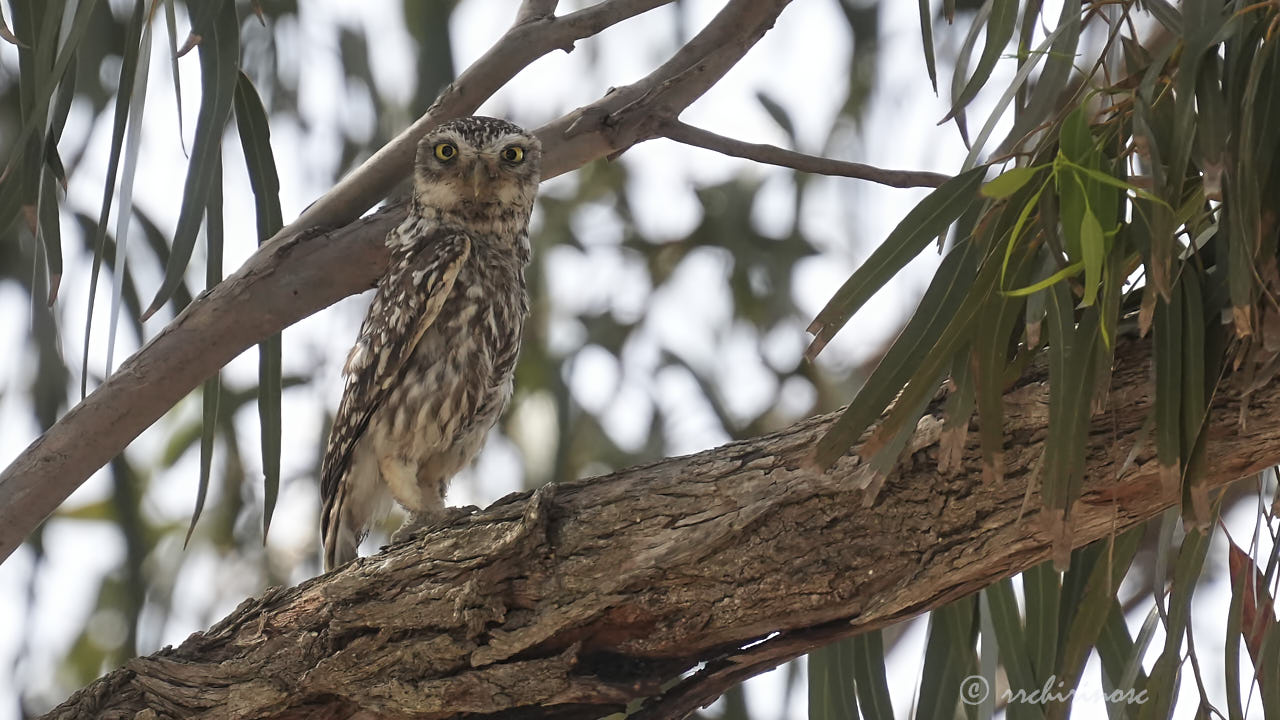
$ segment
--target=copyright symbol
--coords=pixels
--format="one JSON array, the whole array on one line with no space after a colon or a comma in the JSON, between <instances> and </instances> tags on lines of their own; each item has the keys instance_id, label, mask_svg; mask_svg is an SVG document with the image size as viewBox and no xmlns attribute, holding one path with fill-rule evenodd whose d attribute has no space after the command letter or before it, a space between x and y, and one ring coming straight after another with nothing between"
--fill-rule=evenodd
<instances>
[{"instance_id":1,"label":"copyright symbol","mask_svg":"<svg viewBox=\"0 0 1280 720\"><path fill-rule=\"evenodd\" d=\"M971 675L964 678L961 683L960 688L962 702L967 705L977 705L983 702L988 698L990 691L989 683L985 677L981 675Z\"/></svg>"}]
</instances>

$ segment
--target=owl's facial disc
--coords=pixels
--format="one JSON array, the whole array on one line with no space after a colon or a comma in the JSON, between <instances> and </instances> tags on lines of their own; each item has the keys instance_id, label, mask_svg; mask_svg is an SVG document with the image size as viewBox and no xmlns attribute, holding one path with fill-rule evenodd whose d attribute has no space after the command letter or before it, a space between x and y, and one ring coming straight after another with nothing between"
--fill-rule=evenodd
<instances>
[{"instance_id":1,"label":"owl's facial disc","mask_svg":"<svg viewBox=\"0 0 1280 720\"><path fill-rule=\"evenodd\" d=\"M523 133L507 132L480 138L468 135L446 125L426 137L419 146L414 178L415 196L422 206L448 212L466 211L488 213L497 208L530 208L537 185L537 162L540 157L537 140Z\"/></svg>"}]
</instances>

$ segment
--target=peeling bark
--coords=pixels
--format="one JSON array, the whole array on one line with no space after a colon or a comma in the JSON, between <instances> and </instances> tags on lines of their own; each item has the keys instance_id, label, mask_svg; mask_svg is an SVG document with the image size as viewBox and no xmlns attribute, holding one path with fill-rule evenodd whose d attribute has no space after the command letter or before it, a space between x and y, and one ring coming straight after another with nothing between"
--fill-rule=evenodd
<instances>
[{"instance_id":1,"label":"peeling bark","mask_svg":"<svg viewBox=\"0 0 1280 720\"><path fill-rule=\"evenodd\" d=\"M471 716L598 718L647 697L640 717L679 717L713 700L728 686L837 638L894 623L949 602L1045 560L1050 551L1034 486L1028 490L1046 438L1048 394L1041 368L1006 396L1004 481L984 481L976 433L968 437L956 472L938 474L941 402L922 419L899 470L889 477L872 508L853 482L862 460L850 452L825 473L812 469L811 449L835 416L814 417L774 434L603 476L508 496L485 510L463 509L425 535L291 588L273 588L181 645L131 662L76 694L47 718L105 717L330 718L437 718ZM1124 468L1150 408L1148 345L1135 340L1119 346L1108 408L1093 419L1084 492L1071 511L1072 544L1077 547L1128 528L1179 502L1179 493L1163 487L1153 447L1139 448L1132 463ZM1218 392L1207 447L1213 487L1259 472L1280 458L1280 395L1263 391L1242 411L1236 391ZM668 683L702 663L701 669L673 686Z\"/></svg>"}]
</instances>

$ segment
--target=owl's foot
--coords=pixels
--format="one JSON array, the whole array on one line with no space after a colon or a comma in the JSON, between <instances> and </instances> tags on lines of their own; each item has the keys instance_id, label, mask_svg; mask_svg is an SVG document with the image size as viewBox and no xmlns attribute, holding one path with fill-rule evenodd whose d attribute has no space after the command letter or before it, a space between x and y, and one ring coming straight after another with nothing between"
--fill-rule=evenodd
<instances>
[{"instance_id":1,"label":"owl's foot","mask_svg":"<svg viewBox=\"0 0 1280 720\"><path fill-rule=\"evenodd\" d=\"M401 527L393 533L390 539L390 544L397 544L411 539L432 528L448 525L477 511L477 506L450 507L435 509L423 512L410 511Z\"/></svg>"}]
</instances>

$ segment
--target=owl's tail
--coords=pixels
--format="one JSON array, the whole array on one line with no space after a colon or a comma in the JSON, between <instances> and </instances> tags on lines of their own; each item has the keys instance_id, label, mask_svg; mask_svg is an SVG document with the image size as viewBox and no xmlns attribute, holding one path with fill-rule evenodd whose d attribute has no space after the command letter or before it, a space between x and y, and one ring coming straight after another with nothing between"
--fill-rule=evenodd
<instances>
[{"instance_id":1,"label":"owl's tail","mask_svg":"<svg viewBox=\"0 0 1280 720\"><path fill-rule=\"evenodd\" d=\"M336 497L325 505L322 520L323 548L324 552L324 569L326 573L356 558L359 545L365 533L365 528L358 525L350 515L349 508L345 507L347 483L339 483Z\"/></svg>"}]
</instances>

